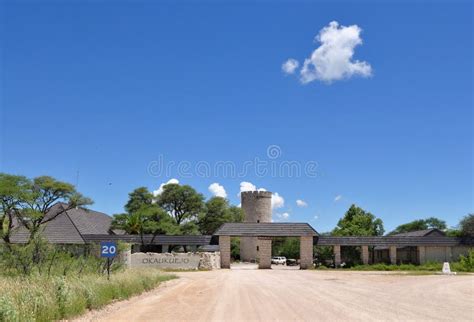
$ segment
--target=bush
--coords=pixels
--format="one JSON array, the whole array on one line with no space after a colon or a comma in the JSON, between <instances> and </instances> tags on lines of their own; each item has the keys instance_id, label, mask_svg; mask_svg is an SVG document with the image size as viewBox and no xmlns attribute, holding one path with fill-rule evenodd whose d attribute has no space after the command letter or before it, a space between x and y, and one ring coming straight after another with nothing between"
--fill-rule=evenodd
<instances>
[{"instance_id":1,"label":"bush","mask_svg":"<svg viewBox=\"0 0 474 322\"><path fill-rule=\"evenodd\" d=\"M99 308L115 300L125 299L155 287L165 281L176 277L172 275L166 275L156 270L128 270L111 275L110 282L105 276L93 275L86 275L81 277L73 276L58 276L50 278L43 276L16 277L0 278L0 288L2 292L0 296L0 321L47 321L70 318L85 312L86 310Z\"/></svg>"},{"instance_id":2,"label":"bush","mask_svg":"<svg viewBox=\"0 0 474 322\"><path fill-rule=\"evenodd\" d=\"M471 250L467 256L462 256L461 254L460 259L458 265L456 265L459 271L468 272L474 272L474 250Z\"/></svg>"},{"instance_id":3,"label":"bush","mask_svg":"<svg viewBox=\"0 0 474 322\"><path fill-rule=\"evenodd\" d=\"M442 271L443 263L430 262L420 265L409 264L391 265L382 263L370 265L357 265L350 268L353 270L378 271L419 271L440 272ZM451 271L456 272L474 272L474 251L470 251L469 255L467 257L463 256L460 256L460 262L451 262L450 265Z\"/></svg>"},{"instance_id":4,"label":"bush","mask_svg":"<svg viewBox=\"0 0 474 322\"><path fill-rule=\"evenodd\" d=\"M385 271L441 271L442 267L442 263L429 262L422 265L406 264L397 265L393 265L382 263L375 264L371 265L357 265L350 268L353 270L362 270Z\"/></svg>"},{"instance_id":5,"label":"bush","mask_svg":"<svg viewBox=\"0 0 474 322\"><path fill-rule=\"evenodd\" d=\"M32 275L55 276L77 275L90 274L103 274L106 269L106 263L104 259L90 255L90 245L53 245L48 243L39 237L32 239L28 244L21 245L9 244L11 245L0 244L0 274L4 276ZM120 260L117 259L112 262L111 271L118 271L122 266ZM117 246L123 248L122 243Z\"/></svg>"}]
</instances>

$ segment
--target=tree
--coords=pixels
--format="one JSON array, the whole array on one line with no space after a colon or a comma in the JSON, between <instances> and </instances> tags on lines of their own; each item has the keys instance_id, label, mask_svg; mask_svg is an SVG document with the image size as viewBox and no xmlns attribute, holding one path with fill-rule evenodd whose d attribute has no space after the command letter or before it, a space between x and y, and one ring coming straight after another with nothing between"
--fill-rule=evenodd
<instances>
[{"instance_id":1,"label":"tree","mask_svg":"<svg viewBox=\"0 0 474 322\"><path fill-rule=\"evenodd\" d=\"M278 238L274 238L272 245L272 253L276 256L284 256L289 259L295 259L299 258L300 252L300 239L293 237L282 237Z\"/></svg>"},{"instance_id":2,"label":"tree","mask_svg":"<svg viewBox=\"0 0 474 322\"><path fill-rule=\"evenodd\" d=\"M68 183L57 180L49 176L41 176L33 179L33 182L22 203L23 207L18 213L18 218L24 227L28 229L30 233L30 240L34 238L36 233L38 233L41 226L53 220L60 215L69 210L78 207L83 207L92 204L92 200L77 192L74 186ZM55 207L54 211L51 210Z\"/></svg>"},{"instance_id":3,"label":"tree","mask_svg":"<svg viewBox=\"0 0 474 322\"><path fill-rule=\"evenodd\" d=\"M204 205L204 196L188 185L168 184L163 187L163 192L158 197L157 204L169 213L174 219L177 225L194 220L196 220L203 209Z\"/></svg>"},{"instance_id":4,"label":"tree","mask_svg":"<svg viewBox=\"0 0 474 322\"><path fill-rule=\"evenodd\" d=\"M126 213L117 214L113 215L112 228L124 230L127 234L135 234L140 235L142 244L143 246L145 243L142 235L149 234L153 235L152 241L158 234L177 233L179 229L172 219L169 214L153 202L153 195L144 187L140 187L129 193L129 199L125 206Z\"/></svg>"},{"instance_id":5,"label":"tree","mask_svg":"<svg viewBox=\"0 0 474 322\"><path fill-rule=\"evenodd\" d=\"M175 233L178 230L171 218L163 209L153 205L146 206L143 206L134 212L130 213L115 214L113 217L112 228L124 230L127 234L135 234L140 235L142 244L146 244L145 243L142 235L149 234L153 235L152 241L159 234Z\"/></svg>"},{"instance_id":6,"label":"tree","mask_svg":"<svg viewBox=\"0 0 474 322\"><path fill-rule=\"evenodd\" d=\"M340 219L336 227L332 232L332 235L337 236L381 236L384 232L383 223L381 219L377 218L372 214L355 205L351 205L349 209L345 214L343 218Z\"/></svg>"},{"instance_id":7,"label":"tree","mask_svg":"<svg viewBox=\"0 0 474 322\"><path fill-rule=\"evenodd\" d=\"M447 226L445 221L434 217L430 217L424 220L427 225L427 229L436 229L443 230L447 229Z\"/></svg>"},{"instance_id":8,"label":"tree","mask_svg":"<svg viewBox=\"0 0 474 322\"><path fill-rule=\"evenodd\" d=\"M129 199L124 208L129 213L133 213L135 212L144 206L148 206L153 204L153 196L151 192L145 187L140 187L129 193Z\"/></svg>"},{"instance_id":9,"label":"tree","mask_svg":"<svg viewBox=\"0 0 474 322\"><path fill-rule=\"evenodd\" d=\"M205 209L199 216L198 226L201 233L207 235L211 235L223 224L229 222L241 222L243 219L243 213L242 209L234 206L230 206L228 201L224 198L220 197L213 197L207 201L205 205Z\"/></svg>"},{"instance_id":10,"label":"tree","mask_svg":"<svg viewBox=\"0 0 474 322\"><path fill-rule=\"evenodd\" d=\"M437 228L435 229L445 230L447 227L446 222L440 219L434 217L430 217L426 219L421 219L415 220L405 224L399 225L396 229L389 233L389 235L403 233L420 230L432 229Z\"/></svg>"},{"instance_id":11,"label":"tree","mask_svg":"<svg viewBox=\"0 0 474 322\"><path fill-rule=\"evenodd\" d=\"M381 219L377 218L372 214L355 205L352 205L345 214L343 218L340 219L337 225L332 232L332 235L339 236L381 236L384 232L383 223ZM360 262L360 250L355 247L343 247L341 250L341 259L342 257L349 268L352 265Z\"/></svg>"},{"instance_id":12,"label":"tree","mask_svg":"<svg viewBox=\"0 0 474 322\"><path fill-rule=\"evenodd\" d=\"M14 218L18 213L22 204L25 199L31 185L31 181L24 176L12 175L4 173L0 173L0 237L8 246L10 243L10 239L14 223Z\"/></svg>"},{"instance_id":13,"label":"tree","mask_svg":"<svg viewBox=\"0 0 474 322\"><path fill-rule=\"evenodd\" d=\"M244 218L244 213L242 209L242 208L235 206L231 205L233 206L230 206L229 211L231 214L231 222L243 222Z\"/></svg>"},{"instance_id":14,"label":"tree","mask_svg":"<svg viewBox=\"0 0 474 322\"><path fill-rule=\"evenodd\" d=\"M460 228L461 236L468 237L474 237L474 214L469 214L463 218L460 222L459 227Z\"/></svg>"},{"instance_id":15,"label":"tree","mask_svg":"<svg viewBox=\"0 0 474 322\"><path fill-rule=\"evenodd\" d=\"M2 222L3 239L8 242L11 230L15 224L13 221L17 221L30 232L30 240L33 240L41 227L65 212L73 208L86 206L92 204L92 200L77 192L74 186L68 183L57 180L49 176L43 176L37 177L31 180L21 176L14 176L3 173L0 177L0 185L1 213L0 218Z\"/></svg>"}]
</instances>

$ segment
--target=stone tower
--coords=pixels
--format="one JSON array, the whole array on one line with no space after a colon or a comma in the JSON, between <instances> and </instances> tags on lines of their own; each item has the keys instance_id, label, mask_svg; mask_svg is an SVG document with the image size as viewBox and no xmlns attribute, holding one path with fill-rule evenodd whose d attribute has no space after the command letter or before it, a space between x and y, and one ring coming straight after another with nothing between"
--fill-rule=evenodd
<instances>
[{"instance_id":1,"label":"stone tower","mask_svg":"<svg viewBox=\"0 0 474 322\"><path fill-rule=\"evenodd\" d=\"M272 197L272 193L268 191L249 191L241 193L241 206L244 212L244 222L257 223L267 223L271 222L272 212L271 203ZM240 242L240 257L241 261L255 261L257 258L257 237L241 237Z\"/></svg>"}]
</instances>

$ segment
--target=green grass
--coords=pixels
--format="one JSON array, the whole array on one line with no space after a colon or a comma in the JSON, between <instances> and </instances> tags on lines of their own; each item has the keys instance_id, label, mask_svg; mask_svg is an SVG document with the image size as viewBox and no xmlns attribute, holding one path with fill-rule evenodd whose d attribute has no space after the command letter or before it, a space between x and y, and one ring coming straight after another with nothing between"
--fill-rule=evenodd
<instances>
[{"instance_id":1,"label":"green grass","mask_svg":"<svg viewBox=\"0 0 474 322\"><path fill-rule=\"evenodd\" d=\"M0 321L49 321L70 318L82 314L88 309L97 309L115 300L122 300L154 288L164 281L176 278L176 276L163 273L157 270L129 270L121 272L114 273L108 282L106 276L94 275L87 275L80 277L67 276L47 278L43 276L17 277L0 277Z\"/></svg>"},{"instance_id":2,"label":"green grass","mask_svg":"<svg viewBox=\"0 0 474 322\"><path fill-rule=\"evenodd\" d=\"M422 265L405 264L397 265L391 265L382 263L370 265L357 265L350 268L351 270L368 271L397 271L420 272L441 272L443 264L439 263L430 262ZM458 262L453 262L449 264L452 272L474 272L471 268L465 266Z\"/></svg>"}]
</instances>

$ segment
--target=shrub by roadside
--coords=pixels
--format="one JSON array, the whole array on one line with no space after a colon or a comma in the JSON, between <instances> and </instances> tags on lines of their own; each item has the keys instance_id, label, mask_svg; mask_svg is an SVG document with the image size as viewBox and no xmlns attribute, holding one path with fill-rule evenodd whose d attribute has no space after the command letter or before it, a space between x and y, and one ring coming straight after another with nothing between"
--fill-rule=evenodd
<instances>
[{"instance_id":1,"label":"shrub by roadside","mask_svg":"<svg viewBox=\"0 0 474 322\"><path fill-rule=\"evenodd\" d=\"M357 265L350 268L351 270L368 271L418 271L437 272L441 272L443 264L441 263L428 263L421 265L406 264L396 265L392 265L380 263L381 264L365 265ZM474 270L471 266L470 268L465 266L460 262L451 262L450 265L451 271L458 272L474 272Z\"/></svg>"},{"instance_id":2,"label":"shrub by roadside","mask_svg":"<svg viewBox=\"0 0 474 322\"><path fill-rule=\"evenodd\" d=\"M421 265L407 264L393 265L382 263L367 265L357 265L350 268L352 270L375 271L434 271L441 271L442 267L442 263L428 263Z\"/></svg>"},{"instance_id":3,"label":"shrub by roadside","mask_svg":"<svg viewBox=\"0 0 474 322\"><path fill-rule=\"evenodd\" d=\"M93 275L86 275L81 277L65 276L58 276L47 278L40 276L0 278L0 321L48 321L69 318L82 314L88 309L97 309L115 300L122 300L154 288L162 282L175 278L175 275L165 274L156 270L128 270L112 274L109 282L105 276Z\"/></svg>"},{"instance_id":4,"label":"shrub by roadside","mask_svg":"<svg viewBox=\"0 0 474 322\"><path fill-rule=\"evenodd\" d=\"M364 271L417 271L434 272L438 272L442 271L443 263L429 262L422 265L407 264L393 265L382 263L366 265L356 265L346 269ZM470 251L466 257L461 255L458 262L451 262L450 265L451 271L458 272L474 272L474 251ZM326 266L321 265L315 269L323 270L328 269Z\"/></svg>"}]
</instances>

